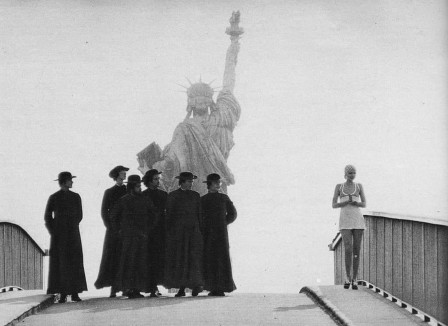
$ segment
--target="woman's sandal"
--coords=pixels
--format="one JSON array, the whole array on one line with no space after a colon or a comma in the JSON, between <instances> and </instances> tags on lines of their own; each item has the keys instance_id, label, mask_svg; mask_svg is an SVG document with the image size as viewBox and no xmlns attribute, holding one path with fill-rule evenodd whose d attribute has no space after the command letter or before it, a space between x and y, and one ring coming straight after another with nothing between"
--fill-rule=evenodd
<instances>
[{"instance_id":1,"label":"woman's sandal","mask_svg":"<svg viewBox=\"0 0 448 326\"><path fill-rule=\"evenodd\" d=\"M349 288L351 283L349 281L345 281L344 283L344 287L343 285L344 289L348 289Z\"/></svg>"},{"instance_id":2,"label":"woman's sandal","mask_svg":"<svg viewBox=\"0 0 448 326\"><path fill-rule=\"evenodd\" d=\"M352 289L354 290L358 290L357 280L356 282L356 280L352 280Z\"/></svg>"}]
</instances>

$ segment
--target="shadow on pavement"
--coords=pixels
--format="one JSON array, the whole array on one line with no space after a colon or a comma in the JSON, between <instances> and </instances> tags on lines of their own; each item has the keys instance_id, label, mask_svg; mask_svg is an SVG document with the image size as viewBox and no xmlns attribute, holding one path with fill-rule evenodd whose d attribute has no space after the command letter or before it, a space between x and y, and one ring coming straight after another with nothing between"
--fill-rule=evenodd
<instances>
[{"instance_id":1,"label":"shadow on pavement","mask_svg":"<svg viewBox=\"0 0 448 326\"><path fill-rule=\"evenodd\" d=\"M295 310L296 311L312 309L320 308L315 304L304 304L306 305L301 305L290 307L279 307L273 310L277 312L293 311Z\"/></svg>"},{"instance_id":2,"label":"shadow on pavement","mask_svg":"<svg viewBox=\"0 0 448 326\"><path fill-rule=\"evenodd\" d=\"M61 304L56 303L47 309L39 313L41 315L49 315L81 310L86 313L97 313L111 310L116 311L124 311L154 308L185 303L186 302L217 299L217 297L202 296L194 297L187 297L181 298L169 297L165 297L154 298L144 297L146 298L133 299L129 299L125 297L109 298L96 298L86 299L81 302L69 302Z\"/></svg>"}]
</instances>

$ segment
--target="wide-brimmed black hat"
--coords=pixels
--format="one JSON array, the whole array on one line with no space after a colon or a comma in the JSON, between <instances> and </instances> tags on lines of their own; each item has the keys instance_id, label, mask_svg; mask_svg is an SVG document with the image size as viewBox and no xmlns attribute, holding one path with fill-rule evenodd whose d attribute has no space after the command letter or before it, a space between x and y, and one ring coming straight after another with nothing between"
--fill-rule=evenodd
<instances>
[{"instance_id":1,"label":"wide-brimmed black hat","mask_svg":"<svg viewBox=\"0 0 448 326\"><path fill-rule=\"evenodd\" d=\"M54 180L55 181L60 181L64 182L65 181L73 179L71 178L76 178L76 176L71 176L73 175L69 172L65 171L60 173L59 172L58 179Z\"/></svg>"},{"instance_id":2,"label":"wide-brimmed black hat","mask_svg":"<svg viewBox=\"0 0 448 326\"><path fill-rule=\"evenodd\" d=\"M175 178L178 179L188 180L197 179L197 176L190 172L181 172L178 177L177 175Z\"/></svg>"},{"instance_id":3,"label":"wide-brimmed black hat","mask_svg":"<svg viewBox=\"0 0 448 326\"><path fill-rule=\"evenodd\" d=\"M141 179L139 175L132 175L128 176L126 183L136 183L134 184L139 183L141 182Z\"/></svg>"},{"instance_id":4,"label":"wide-brimmed black hat","mask_svg":"<svg viewBox=\"0 0 448 326\"><path fill-rule=\"evenodd\" d=\"M109 177L116 179L121 171L127 171L130 169L121 165L119 165L112 169L109 173Z\"/></svg>"},{"instance_id":5,"label":"wide-brimmed black hat","mask_svg":"<svg viewBox=\"0 0 448 326\"><path fill-rule=\"evenodd\" d=\"M142 182L144 183L152 181L153 176L163 173L155 169L150 169L152 170L148 170L142 178Z\"/></svg>"},{"instance_id":6,"label":"wide-brimmed black hat","mask_svg":"<svg viewBox=\"0 0 448 326\"><path fill-rule=\"evenodd\" d=\"M221 179L220 175L215 173L214 173L207 175L207 180L202 182L204 183L216 181L220 181Z\"/></svg>"}]
</instances>

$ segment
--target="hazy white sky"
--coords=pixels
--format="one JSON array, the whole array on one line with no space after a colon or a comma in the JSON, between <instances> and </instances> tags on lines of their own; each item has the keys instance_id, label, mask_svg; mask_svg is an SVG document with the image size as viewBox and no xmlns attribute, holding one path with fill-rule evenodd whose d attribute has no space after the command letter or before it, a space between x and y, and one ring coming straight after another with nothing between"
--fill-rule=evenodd
<instances>
[{"instance_id":1,"label":"hazy white sky","mask_svg":"<svg viewBox=\"0 0 448 326\"><path fill-rule=\"evenodd\" d=\"M447 194L447 56L446 1L306 1L134 1L130 4L124 1L6 1L0 2L0 107L2 183L0 198L3 219L12 220L30 232L43 247L49 247L48 235L43 225L43 212L48 196L59 188L54 180L60 171L68 170L77 176L73 190L81 194L85 215L81 225L88 285L91 290L98 270L104 232L100 216L100 205L104 189L112 185L107 172L115 165L122 164L131 168L130 173L137 173L136 153L155 140L163 147L170 141L174 128L185 116L186 96L175 83L187 84L185 78L215 80L214 85L221 85L226 50L230 42L225 32L232 10L241 10L241 26L245 29L238 61L235 94L242 107L242 116L234 134L235 144L228 161L237 181L228 191L239 212L238 220L230 227L231 249L237 285L241 291L297 291L302 286L333 282L333 259L326 246L337 232L338 211L330 207L335 184L343 181L343 167L350 163L358 167L358 181L364 184L369 210L391 212L448 219Z\"/></svg>"}]
</instances>

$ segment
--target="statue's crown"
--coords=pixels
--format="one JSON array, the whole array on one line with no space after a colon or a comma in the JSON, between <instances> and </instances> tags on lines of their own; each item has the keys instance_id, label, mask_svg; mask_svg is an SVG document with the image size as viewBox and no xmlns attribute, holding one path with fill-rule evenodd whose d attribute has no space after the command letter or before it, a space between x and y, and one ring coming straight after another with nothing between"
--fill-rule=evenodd
<instances>
[{"instance_id":1,"label":"statue's crown","mask_svg":"<svg viewBox=\"0 0 448 326\"><path fill-rule=\"evenodd\" d=\"M192 84L187 90L187 94L189 98L200 97L198 96L205 97L213 97L214 91L210 85L206 83L200 82L199 82Z\"/></svg>"}]
</instances>

